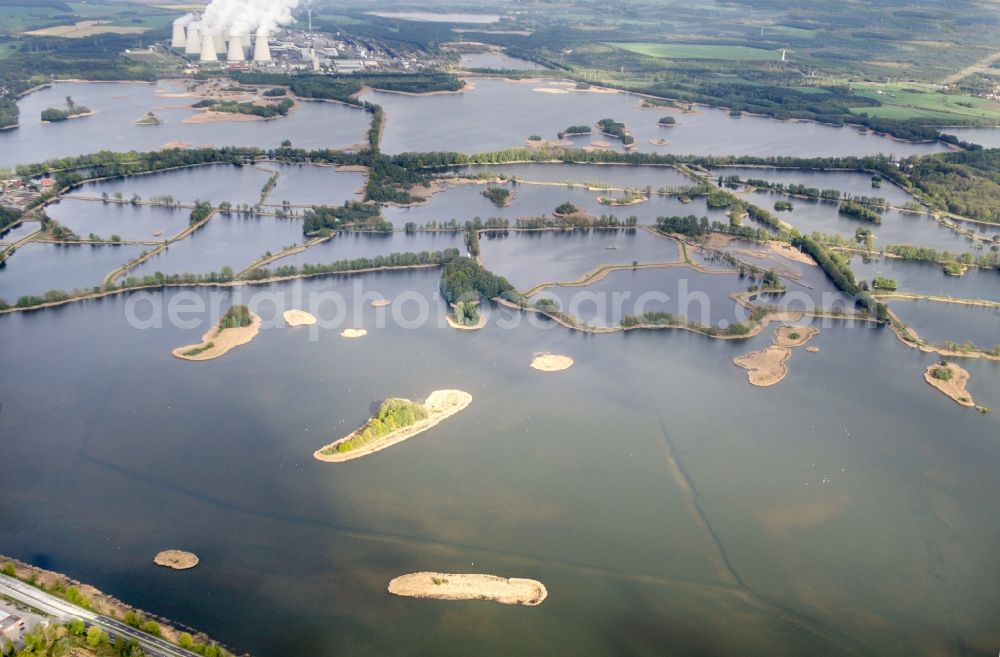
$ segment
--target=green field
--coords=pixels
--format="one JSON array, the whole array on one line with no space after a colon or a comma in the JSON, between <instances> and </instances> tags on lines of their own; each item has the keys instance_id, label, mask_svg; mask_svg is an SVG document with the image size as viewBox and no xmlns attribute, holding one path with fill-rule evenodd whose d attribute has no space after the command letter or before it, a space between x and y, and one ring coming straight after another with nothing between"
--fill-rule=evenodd
<instances>
[{"instance_id":1,"label":"green field","mask_svg":"<svg viewBox=\"0 0 1000 657\"><path fill-rule=\"evenodd\" d=\"M681 43L658 44L654 43L630 42L608 42L606 45L642 55L666 59L710 59L736 61L753 61L780 60L780 52L743 46Z\"/></svg>"},{"instance_id":2,"label":"green field","mask_svg":"<svg viewBox=\"0 0 1000 657\"><path fill-rule=\"evenodd\" d=\"M894 119L922 118L943 119L987 119L993 121L1000 120L1000 103L964 94L945 94L929 89L922 89L911 84L896 84L892 85L861 85L854 89L857 95L869 97L883 104L879 107L860 107L851 109L852 113Z\"/></svg>"}]
</instances>

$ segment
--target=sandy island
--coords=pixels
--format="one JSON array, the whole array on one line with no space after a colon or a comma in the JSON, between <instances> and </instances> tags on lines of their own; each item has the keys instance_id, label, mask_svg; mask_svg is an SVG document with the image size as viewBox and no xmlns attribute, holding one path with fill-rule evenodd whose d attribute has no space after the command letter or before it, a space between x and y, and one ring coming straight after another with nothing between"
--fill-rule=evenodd
<instances>
[{"instance_id":1,"label":"sandy island","mask_svg":"<svg viewBox=\"0 0 1000 657\"><path fill-rule=\"evenodd\" d=\"M789 348L773 345L761 351L755 351L733 359L734 364L748 371L749 380L752 385L764 387L776 384L786 376L788 371L786 363L791 353Z\"/></svg>"},{"instance_id":2,"label":"sandy island","mask_svg":"<svg viewBox=\"0 0 1000 657\"><path fill-rule=\"evenodd\" d=\"M435 426L442 421L464 409L471 403L472 397L469 393L459 390L446 389L434 391L428 396L423 405L429 416L415 423L396 430L355 449L345 452L336 452L336 445L353 437L356 431L314 452L314 458L327 462L342 462L362 457L384 449L414 436Z\"/></svg>"},{"instance_id":3,"label":"sandy island","mask_svg":"<svg viewBox=\"0 0 1000 657\"><path fill-rule=\"evenodd\" d=\"M808 346L810 347L806 347L805 351L811 353L816 353L820 352L820 347L816 346Z\"/></svg>"},{"instance_id":4,"label":"sandy island","mask_svg":"<svg viewBox=\"0 0 1000 657\"><path fill-rule=\"evenodd\" d=\"M975 403L972 397L967 391L966 386L970 377L969 372L955 363L949 363L945 365L935 363L927 367L924 375L925 381L946 395L958 404L969 407L974 407ZM951 370L952 375L951 379L947 380L937 378L933 376L933 372L939 368Z\"/></svg>"},{"instance_id":5,"label":"sandy island","mask_svg":"<svg viewBox=\"0 0 1000 657\"><path fill-rule=\"evenodd\" d=\"M283 312L283 317L288 326L295 327L305 325L314 325L317 320L312 314L301 310L292 309Z\"/></svg>"},{"instance_id":6,"label":"sandy island","mask_svg":"<svg viewBox=\"0 0 1000 657\"><path fill-rule=\"evenodd\" d=\"M567 369L573 365L573 359L567 356L544 353L535 356L532 361L530 366L534 369L545 372L553 372Z\"/></svg>"},{"instance_id":7,"label":"sandy island","mask_svg":"<svg viewBox=\"0 0 1000 657\"><path fill-rule=\"evenodd\" d=\"M230 121L237 122L261 121L268 120L264 117L250 114L244 114L232 112L224 112L208 110L183 118L181 124L204 124Z\"/></svg>"},{"instance_id":8,"label":"sandy island","mask_svg":"<svg viewBox=\"0 0 1000 657\"><path fill-rule=\"evenodd\" d=\"M229 328L219 332L215 326L203 335L201 343L179 347L173 350L172 354L178 358L191 361L203 361L220 357L235 347L248 343L258 334L261 323L260 317L252 313L252 322L249 326ZM197 353L186 354L197 349Z\"/></svg>"},{"instance_id":9,"label":"sandy island","mask_svg":"<svg viewBox=\"0 0 1000 657\"><path fill-rule=\"evenodd\" d=\"M805 344L813 337L819 333L819 329L813 327L809 327L789 325L785 325L778 328L775 332L773 339L773 343L778 346L789 348L799 347Z\"/></svg>"},{"instance_id":10,"label":"sandy island","mask_svg":"<svg viewBox=\"0 0 1000 657\"><path fill-rule=\"evenodd\" d=\"M486 600L511 605L535 606L541 603L547 596L547 590L542 583L536 580L517 578L506 578L485 574L458 574L427 572L419 572L400 576L391 580L388 586L388 592L399 596L448 600Z\"/></svg>"},{"instance_id":11,"label":"sandy island","mask_svg":"<svg viewBox=\"0 0 1000 657\"><path fill-rule=\"evenodd\" d=\"M154 558L154 563L157 565L178 570L185 570L195 567L200 561L196 554L184 551L171 549L159 552Z\"/></svg>"},{"instance_id":12,"label":"sandy island","mask_svg":"<svg viewBox=\"0 0 1000 657\"><path fill-rule=\"evenodd\" d=\"M358 338L366 336L368 332L364 329L359 329L349 328L344 330L340 334L340 336L346 338Z\"/></svg>"},{"instance_id":13,"label":"sandy island","mask_svg":"<svg viewBox=\"0 0 1000 657\"><path fill-rule=\"evenodd\" d=\"M446 321L451 328L462 330L478 330L484 328L487 322L487 319L485 315L481 313L479 314L479 318L476 324L472 325L467 325L457 322L451 313L446 315Z\"/></svg>"},{"instance_id":14,"label":"sandy island","mask_svg":"<svg viewBox=\"0 0 1000 657\"><path fill-rule=\"evenodd\" d=\"M371 306L376 308L385 307L391 305L392 301L385 299L378 299L371 302Z\"/></svg>"}]
</instances>

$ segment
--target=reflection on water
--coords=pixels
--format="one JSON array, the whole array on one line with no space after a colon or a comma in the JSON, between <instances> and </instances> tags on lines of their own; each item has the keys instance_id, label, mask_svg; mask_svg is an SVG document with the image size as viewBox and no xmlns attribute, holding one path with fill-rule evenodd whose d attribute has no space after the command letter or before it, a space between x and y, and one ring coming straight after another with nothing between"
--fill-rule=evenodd
<instances>
[{"instance_id":1,"label":"reflection on water","mask_svg":"<svg viewBox=\"0 0 1000 657\"><path fill-rule=\"evenodd\" d=\"M149 610L207 630L240 651L262 654L428 655L441 649L479 655L570 655L655 654L668 644L675 655L740 654L934 655L948 652L958 639L974 653L986 653L999 641L996 549L1000 532L995 506L981 502L1000 495L995 417L971 413L928 387L921 375L934 356L907 349L887 330L831 324L814 341L821 353L795 352L788 377L774 388L752 389L730 359L770 343L769 333L747 341L718 341L679 331L592 336L544 324L500 328L501 310L481 332L457 332L437 323L377 328L379 311L365 304L355 324L371 329L361 341L342 340L337 329L266 328L254 341L213 362L194 364L171 358L169 349L196 340L216 316L199 313L200 326L133 329L125 320L131 294L45 312L0 316L6 386L0 424L5 438L0 480L0 552L47 564ZM416 398L443 386L469 390L475 398L468 410L412 440L343 467L315 462L311 450L363 423L376 401L393 394ZM551 592L544 605L532 609L400 599L385 594L386 582L398 574L422 569L492 572L540 579ZM353 297L356 281L388 298L435 295L437 271L321 279L301 283L195 292L197 297L243 295L258 289L306 299L312 292ZM971 388L981 403L1000 408L997 365L970 360ZM151 556L168 545L198 552L203 564L181 577L152 565ZM539 350L570 355L577 364L556 376L533 372L527 365ZM181 290L147 295L137 312L168 306Z\"/></svg>"},{"instance_id":2,"label":"reflection on water","mask_svg":"<svg viewBox=\"0 0 1000 657\"><path fill-rule=\"evenodd\" d=\"M604 117L624 122L635 139L635 147L638 151L711 154L834 156L885 153L899 156L944 150L942 144L918 144L899 142L848 127L839 128L808 122L781 122L754 116L732 117L724 110L702 107L689 114L662 108L641 109L641 98L630 94L575 90L575 83L555 80L509 81L475 78L474 89L455 94L409 96L375 91L364 94L363 99L383 106L389 118L380 143L386 153L445 151L476 153L524 145L530 135L556 140L557 133L572 125L593 125ZM603 135L570 139L579 148L596 141L608 142L608 147L621 150L621 142ZM678 125L666 129L656 123L665 114L675 115ZM661 140L669 142L665 147L652 144Z\"/></svg>"}]
</instances>

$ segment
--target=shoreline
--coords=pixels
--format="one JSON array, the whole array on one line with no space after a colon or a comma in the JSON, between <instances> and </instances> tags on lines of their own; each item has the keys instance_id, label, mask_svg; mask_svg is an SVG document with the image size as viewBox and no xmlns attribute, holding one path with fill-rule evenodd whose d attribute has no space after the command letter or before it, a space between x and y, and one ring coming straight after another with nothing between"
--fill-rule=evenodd
<instances>
[{"instance_id":1,"label":"shoreline","mask_svg":"<svg viewBox=\"0 0 1000 657\"><path fill-rule=\"evenodd\" d=\"M434 390L422 404L428 412L428 417L413 424L401 428L350 451L328 453L328 450L336 450L337 445L355 436L358 430L315 451L313 455L315 459L325 462L342 462L363 457L385 449L415 436L433 427L467 407L472 401L472 396L465 391L450 389Z\"/></svg>"},{"instance_id":2,"label":"shoreline","mask_svg":"<svg viewBox=\"0 0 1000 657\"><path fill-rule=\"evenodd\" d=\"M924 378L927 383L961 406L976 408L975 400L967 390L966 386L970 378L969 372L955 363L948 363L944 365L936 362L927 367L924 373ZM932 373L939 369L948 369L952 374L952 378L947 380L936 378Z\"/></svg>"},{"instance_id":3,"label":"shoreline","mask_svg":"<svg viewBox=\"0 0 1000 657\"><path fill-rule=\"evenodd\" d=\"M171 351L173 356L179 359L189 361L205 361L221 357L234 348L248 343L258 335L261 324L261 319L258 315L251 313L252 321L249 326L228 328L220 331L216 325L203 335L201 343L178 347ZM194 354L187 354L193 350L201 350Z\"/></svg>"},{"instance_id":4,"label":"shoreline","mask_svg":"<svg viewBox=\"0 0 1000 657\"><path fill-rule=\"evenodd\" d=\"M495 602L500 604L524 606L537 606L545 600L548 594L544 584L537 580L518 578L507 578L486 574L455 574L423 571L399 576L389 582L387 591L391 594L403 597L459 601L480 600Z\"/></svg>"}]
</instances>

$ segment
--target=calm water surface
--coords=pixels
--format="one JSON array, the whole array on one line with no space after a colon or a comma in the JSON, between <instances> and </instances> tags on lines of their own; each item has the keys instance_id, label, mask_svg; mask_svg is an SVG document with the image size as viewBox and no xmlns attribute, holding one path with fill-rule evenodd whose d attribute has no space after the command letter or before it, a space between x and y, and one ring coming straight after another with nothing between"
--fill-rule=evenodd
<instances>
[{"instance_id":1,"label":"calm water surface","mask_svg":"<svg viewBox=\"0 0 1000 657\"><path fill-rule=\"evenodd\" d=\"M138 246L112 246L74 245L70 246L35 243L30 243L21 247L0 266L0 297L12 304L22 295L41 295L50 290L72 291L101 285L106 275L139 254L144 247Z\"/></svg>"},{"instance_id":2,"label":"calm water surface","mask_svg":"<svg viewBox=\"0 0 1000 657\"><path fill-rule=\"evenodd\" d=\"M18 103L20 111L20 128L0 132L0 167L109 150L118 151L152 151L170 142L185 142L193 145L278 147L287 138L294 146L308 149L345 147L363 141L369 125L369 115L362 110L335 103L304 102L286 117L270 121L240 122L231 121L205 124L183 124L183 119L192 115L189 105L197 99L172 97L156 94L173 94L185 91L185 82L163 81L155 84L63 82L25 96ZM46 107L64 107L66 95L97 113L93 115L45 125L41 123L40 114ZM150 111L154 111L166 122L158 126L138 126L133 123Z\"/></svg>"},{"instance_id":3,"label":"calm water surface","mask_svg":"<svg viewBox=\"0 0 1000 657\"><path fill-rule=\"evenodd\" d=\"M378 311L363 303L350 323L371 330L363 340L341 340L338 325L315 330L266 328L254 341L213 362L187 363L170 357L171 348L197 340L231 299L226 295L198 326L138 329L125 320L131 296L79 303L52 311L0 316L4 373L0 475L0 551L66 573L147 609L205 630L237 650L259 655L425 655L447 650L483 656L649 654L697 655L784 654L913 656L957 653L990 655L1000 641L997 550L1000 546L1000 517L989 499L1000 497L998 419L966 410L927 386L921 373L936 358L902 346L888 330L829 326L814 341L821 353L795 352L788 377L774 388L752 388L731 358L770 343L769 333L745 342L722 342L679 331L592 336L542 324L502 329L494 322L481 332L456 332L436 323L378 328ZM312 450L358 426L385 396L419 397L444 386L468 390L475 398L468 410L417 438L360 461L333 465L312 460ZM422 569L497 573L542 579L550 597L537 609L393 598L384 591L389 578ZM407 292L432 297L438 274L425 271L354 279L327 279L265 288L307 302L310 293L339 294L347 301L371 289L393 299ZM980 403L1000 408L1000 366L970 360L971 388ZM200 568L182 574L154 567L150 557L167 546L191 549L203 559ZM577 362L569 371L549 376L527 368L538 350L567 354ZM187 291L143 295L133 309L141 318Z\"/></svg>"},{"instance_id":4,"label":"calm water surface","mask_svg":"<svg viewBox=\"0 0 1000 657\"><path fill-rule=\"evenodd\" d=\"M957 277L945 274L941 267L933 263L916 262L890 258L877 259L865 262L863 256L856 256L851 261L851 267L858 278L866 280L870 283L877 275L895 280L900 291L974 299L984 299L1000 301L1000 272L971 268L962 276Z\"/></svg>"},{"instance_id":5,"label":"calm water surface","mask_svg":"<svg viewBox=\"0 0 1000 657\"><path fill-rule=\"evenodd\" d=\"M65 199L46 207L46 215L85 239L92 233L104 239L117 235L125 240L148 241L162 241L171 238L189 225L190 210L186 208L171 208L156 206L107 203L78 199Z\"/></svg>"},{"instance_id":6,"label":"calm water surface","mask_svg":"<svg viewBox=\"0 0 1000 657\"><path fill-rule=\"evenodd\" d=\"M899 207L914 199L909 193L884 179L880 188L872 187L870 174L844 171L815 171L799 169L788 169L757 167L719 167L712 169L713 174L722 177L736 175L743 179L762 179L774 183L802 185L818 189L833 189L856 196L882 197L891 205Z\"/></svg>"},{"instance_id":7,"label":"calm water surface","mask_svg":"<svg viewBox=\"0 0 1000 657\"><path fill-rule=\"evenodd\" d=\"M450 248L456 248L465 253L464 232L426 232L406 233L397 231L385 234L373 233L340 233L331 238L304 251L281 258L269 267L275 267L284 265L323 264L346 259L365 258L396 253L419 253L425 251L440 251Z\"/></svg>"},{"instance_id":8,"label":"calm water surface","mask_svg":"<svg viewBox=\"0 0 1000 657\"><path fill-rule=\"evenodd\" d=\"M925 340L931 343L940 345L948 341L962 343L969 341L982 348L990 349L1000 344L1000 309L920 300L893 300L888 303L897 316Z\"/></svg>"},{"instance_id":9,"label":"calm water surface","mask_svg":"<svg viewBox=\"0 0 1000 657\"><path fill-rule=\"evenodd\" d=\"M259 200L262 188L269 178L269 173L256 167L219 164L185 168L167 172L132 176L120 179L88 183L74 190L75 195L100 196L105 193L113 197L119 193L127 200L137 193L144 201L155 197L171 196L176 201L186 203L198 201L209 201L216 205L223 202L234 204L255 204Z\"/></svg>"},{"instance_id":10,"label":"calm water surface","mask_svg":"<svg viewBox=\"0 0 1000 657\"><path fill-rule=\"evenodd\" d=\"M362 97L383 107L389 119L382 137L382 150L390 154L414 151L454 151L476 153L523 145L532 134L555 140L558 132L572 125L592 125L605 117L624 122L636 140L636 150L674 153L831 156L885 153L899 156L943 150L943 145L904 143L870 134L862 134L850 127L839 128L807 122L779 122L758 116L730 117L726 110L700 107L692 114L664 108L642 109L639 96L622 93L604 93L574 90L575 83L552 80L508 81L476 78L475 89L461 93L424 96L410 96L374 91ZM620 151L621 143L610 137L598 135L571 139L580 148L594 141L606 141ZM679 125L667 128L656 125L659 118L666 114L674 115ZM667 140L667 146L654 146L650 140Z\"/></svg>"}]
</instances>

